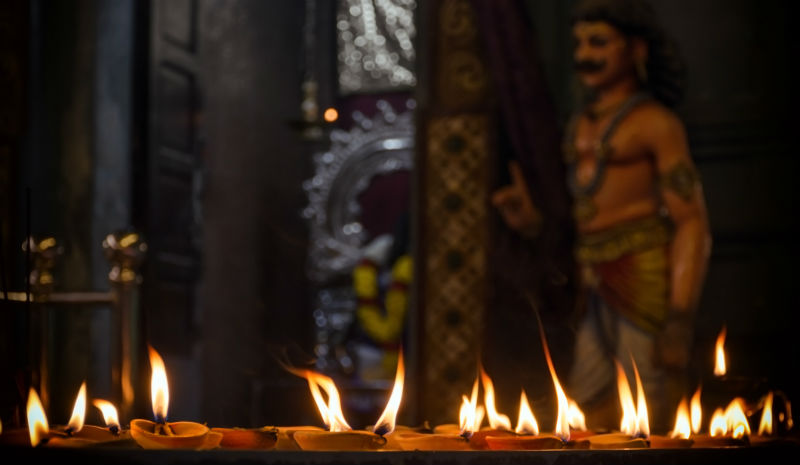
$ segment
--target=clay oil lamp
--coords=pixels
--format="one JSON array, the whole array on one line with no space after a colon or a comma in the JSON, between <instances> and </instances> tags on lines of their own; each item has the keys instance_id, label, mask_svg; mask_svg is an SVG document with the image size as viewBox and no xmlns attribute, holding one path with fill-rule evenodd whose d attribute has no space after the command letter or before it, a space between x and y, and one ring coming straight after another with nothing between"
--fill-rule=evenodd
<instances>
[{"instance_id":1,"label":"clay oil lamp","mask_svg":"<svg viewBox=\"0 0 800 465\"><path fill-rule=\"evenodd\" d=\"M596 433L587 429L585 416L575 400L568 398L568 407L567 420L570 427L570 439L574 441L580 441L592 436L596 435Z\"/></svg>"},{"instance_id":2,"label":"clay oil lamp","mask_svg":"<svg viewBox=\"0 0 800 465\"><path fill-rule=\"evenodd\" d=\"M780 432L787 432L792 429L793 423L791 415L791 407L790 403L782 393L778 393L783 399L783 410L773 410L773 406L775 394L772 390L760 400L758 408L762 409L757 434L750 436L750 445L757 446L784 445L789 444L797 445L799 441L797 437L785 436L787 435L779 436Z\"/></svg>"},{"instance_id":3,"label":"clay oil lamp","mask_svg":"<svg viewBox=\"0 0 800 465\"><path fill-rule=\"evenodd\" d=\"M169 399L169 391L165 365L161 357L152 347L148 347L152 372L151 379L151 399L155 422L144 419L136 419L131 422L130 431L132 437L140 446L146 449L184 448L193 449L210 448L216 446L222 438L221 434L215 433L210 435L209 428L204 425L193 422L167 422L167 415Z\"/></svg>"},{"instance_id":4,"label":"clay oil lamp","mask_svg":"<svg viewBox=\"0 0 800 465\"><path fill-rule=\"evenodd\" d=\"M635 362L633 362L634 373L637 386L637 402L635 406L627 377L621 364L615 360L619 398L623 414L620 426L620 433L601 434L588 438L591 449L621 449L644 448L649 447L648 441L649 435L649 421L644 392Z\"/></svg>"},{"instance_id":5,"label":"clay oil lamp","mask_svg":"<svg viewBox=\"0 0 800 465\"><path fill-rule=\"evenodd\" d=\"M681 401L677 410L675 424L673 430L668 437L655 435L651 436L650 441L650 448L687 448L691 447L694 441L690 438L692 430L689 409L688 400L684 397Z\"/></svg>"},{"instance_id":6,"label":"clay oil lamp","mask_svg":"<svg viewBox=\"0 0 800 465\"><path fill-rule=\"evenodd\" d=\"M79 389L73 409L71 417L67 426L50 429L48 426L48 431L45 438L40 438L40 443L49 447L79 447L98 442L99 439L94 436L97 431L84 431L88 428L84 427L86 407L86 386L84 381ZM35 391L31 390L33 394L29 396L29 407L33 401L34 410L38 401L38 396L36 396ZM31 436L31 442L33 445L33 436ZM44 415L43 408L40 413ZM46 426L46 417L44 417L45 421ZM40 403L38 408L41 408Z\"/></svg>"},{"instance_id":7,"label":"clay oil lamp","mask_svg":"<svg viewBox=\"0 0 800 465\"><path fill-rule=\"evenodd\" d=\"M476 431L470 438L471 448L481 450L489 448L486 438L489 436L498 437L512 437L516 434L512 431L511 422L508 416L497 411L495 399L495 392L492 380L481 367L480 370L480 376L484 391L484 405L489 426Z\"/></svg>"},{"instance_id":8,"label":"clay oil lamp","mask_svg":"<svg viewBox=\"0 0 800 465\"><path fill-rule=\"evenodd\" d=\"M471 450L470 437L479 430L485 414L484 407L478 404L479 381L476 377L469 399L463 394L459 415L459 425L449 424L439 425L434 428L432 434L410 433L401 433L397 434L396 440L401 449L409 451L417 450L424 451L447 450Z\"/></svg>"},{"instance_id":9,"label":"clay oil lamp","mask_svg":"<svg viewBox=\"0 0 800 465\"><path fill-rule=\"evenodd\" d=\"M99 441L116 440L126 440L130 439L130 432L127 430L123 430L120 424L117 409L111 402L101 399L93 399L92 404L102 413L106 427L103 428L91 425L86 425L84 429L92 432L91 434L96 435Z\"/></svg>"},{"instance_id":10,"label":"clay oil lamp","mask_svg":"<svg viewBox=\"0 0 800 465\"><path fill-rule=\"evenodd\" d=\"M210 432L221 434L220 447L226 449L270 449L275 446L278 438L278 429L274 427L264 427L262 428L212 428Z\"/></svg>"},{"instance_id":11,"label":"clay oil lamp","mask_svg":"<svg viewBox=\"0 0 800 465\"><path fill-rule=\"evenodd\" d=\"M522 390L520 400L520 405L517 425L514 431L517 434L513 436L487 436L486 439L489 448L493 450L534 450L557 449L562 448L564 443L561 438L553 435L539 435L539 431L538 424L531 409L526 395L524 390Z\"/></svg>"},{"instance_id":12,"label":"clay oil lamp","mask_svg":"<svg viewBox=\"0 0 800 465\"><path fill-rule=\"evenodd\" d=\"M102 404L106 410L101 412L110 416L106 417L107 424L111 423L109 427L104 427L85 424L86 404L86 385L84 381L79 390L68 425L62 430L51 430L48 446L77 447L102 442L128 439L130 435L121 433L116 415L116 409L109 403Z\"/></svg>"},{"instance_id":13,"label":"clay oil lamp","mask_svg":"<svg viewBox=\"0 0 800 465\"><path fill-rule=\"evenodd\" d=\"M55 430L50 432L50 440L47 446L59 446L72 447L88 445L94 443L111 441L130 438L128 434L121 434L118 422L117 420L111 420L117 424L106 428L99 426L85 424L86 404L86 385L85 381L81 386L74 405L72 414L69 423L63 430ZM116 418L116 410L109 402L108 404L113 411L114 418Z\"/></svg>"},{"instance_id":14,"label":"clay oil lamp","mask_svg":"<svg viewBox=\"0 0 800 465\"><path fill-rule=\"evenodd\" d=\"M68 447L85 445L88 441L70 437L65 428L51 430L48 420L40 399L35 389L30 387L26 407L27 429L17 429L5 432L0 437L0 444L21 447L52 447ZM72 427L78 426L73 423Z\"/></svg>"},{"instance_id":15,"label":"clay oil lamp","mask_svg":"<svg viewBox=\"0 0 800 465\"><path fill-rule=\"evenodd\" d=\"M724 411L720 408L717 408L711 418L710 422L708 435L696 435L693 447L701 448L714 447L721 447L744 446L749 445L750 427L746 416L744 412L744 401L740 398L735 398Z\"/></svg>"},{"instance_id":16,"label":"clay oil lamp","mask_svg":"<svg viewBox=\"0 0 800 465\"><path fill-rule=\"evenodd\" d=\"M300 370L292 369L292 373L306 378L313 398L328 430L301 429L293 432L292 438L302 450L327 451L352 451L375 450L379 449L386 444L386 439L380 435L366 431L354 431L346 421L341 408L340 395L332 379L324 375L308 370ZM327 402L323 395L322 390L327 396Z\"/></svg>"}]
</instances>

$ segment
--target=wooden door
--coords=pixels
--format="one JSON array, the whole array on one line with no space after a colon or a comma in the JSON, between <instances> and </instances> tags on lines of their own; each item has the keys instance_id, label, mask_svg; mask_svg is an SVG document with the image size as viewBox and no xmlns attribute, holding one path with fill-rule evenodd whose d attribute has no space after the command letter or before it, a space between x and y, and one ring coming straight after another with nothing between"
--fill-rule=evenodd
<instances>
[{"instance_id":1,"label":"wooden door","mask_svg":"<svg viewBox=\"0 0 800 465\"><path fill-rule=\"evenodd\" d=\"M197 22L199 3L195 0L145 1L140 8L139 94L138 129L142 131L141 144L136 165L135 214L137 226L144 231L149 247L142 291L142 301L147 341L159 350L174 356L189 357L192 351L194 329L196 325L196 306L195 293L200 267L199 259L201 222L198 196L202 163L198 138L198 129L201 99L199 93Z\"/></svg>"}]
</instances>

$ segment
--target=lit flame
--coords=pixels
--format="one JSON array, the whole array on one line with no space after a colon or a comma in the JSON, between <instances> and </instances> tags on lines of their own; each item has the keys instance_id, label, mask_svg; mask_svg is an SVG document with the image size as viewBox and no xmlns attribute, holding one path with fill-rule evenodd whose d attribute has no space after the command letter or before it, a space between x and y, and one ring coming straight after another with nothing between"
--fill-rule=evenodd
<instances>
[{"instance_id":1,"label":"lit flame","mask_svg":"<svg viewBox=\"0 0 800 465\"><path fill-rule=\"evenodd\" d=\"M538 435L539 431L538 424L529 405L524 389L521 393L518 421L515 431L517 434Z\"/></svg>"},{"instance_id":2,"label":"lit flame","mask_svg":"<svg viewBox=\"0 0 800 465\"><path fill-rule=\"evenodd\" d=\"M698 387L696 391L692 397L690 405L691 413L691 422L692 432L695 434L699 433L701 428L702 414L702 409L700 400L701 392L701 387Z\"/></svg>"},{"instance_id":3,"label":"lit flame","mask_svg":"<svg viewBox=\"0 0 800 465\"><path fill-rule=\"evenodd\" d=\"M332 379L324 375L308 370L299 370L290 368L289 371L298 376L306 378L313 398L317 406L324 423L331 432L351 431L351 428L345 419L342 411L340 397L337 389ZM327 403L319 388L325 391L328 398Z\"/></svg>"},{"instance_id":4,"label":"lit flame","mask_svg":"<svg viewBox=\"0 0 800 465\"><path fill-rule=\"evenodd\" d=\"M690 423L689 409L686 397L684 397L680 403L676 415L676 419L674 428L670 435L671 438L675 438L688 439L690 436L692 431Z\"/></svg>"},{"instance_id":5,"label":"lit flame","mask_svg":"<svg viewBox=\"0 0 800 465\"><path fill-rule=\"evenodd\" d=\"M715 437L724 436L727 434L727 422L726 418L725 413L721 408L717 408L714 412L712 416L709 428L709 432L711 437Z\"/></svg>"},{"instance_id":6,"label":"lit flame","mask_svg":"<svg viewBox=\"0 0 800 465\"><path fill-rule=\"evenodd\" d=\"M787 399L789 398L784 397L786 417L786 425L787 429L792 429L793 427L793 420L791 410L791 402ZM782 413L779 420L784 421L784 417Z\"/></svg>"},{"instance_id":7,"label":"lit flame","mask_svg":"<svg viewBox=\"0 0 800 465\"><path fill-rule=\"evenodd\" d=\"M484 402L488 419L490 426L494 429L511 430L511 422L508 416L497 412L495 404L495 393L492 380L481 367L480 374L484 390Z\"/></svg>"},{"instance_id":8,"label":"lit flame","mask_svg":"<svg viewBox=\"0 0 800 465\"><path fill-rule=\"evenodd\" d=\"M726 361L725 357L724 346L726 335L726 329L724 325L718 337L716 342L715 359L715 365L714 372L715 376L724 376L727 370L726 367Z\"/></svg>"},{"instance_id":9,"label":"lit flame","mask_svg":"<svg viewBox=\"0 0 800 465\"><path fill-rule=\"evenodd\" d=\"M554 434L559 437L564 441L569 441L570 437L570 428L568 414L569 409L568 400L558 380L550 354L545 335L542 325L540 320L539 329L544 351L549 370L555 387L557 398L558 410L556 424L554 430Z\"/></svg>"},{"instance_id":10,"label":"lit flame","mask_svg":"<svg viewBox=\"0 0 800 465\"><path fill-rule=\"evenodd\" d=\"M585 416L575 401L571 399L568 399L568 422L572 430L585 431L587 430L585 423Z\"/></svg>"},{"instance_id":11,"label":"lit flame","mask_svg":"<svg viewBox=\"0 0 800 465\"><path fill-rule=\"evenodd\" d=\"M67 426L67 431L70 433L77 433L83 428L86 410L86 384L84 380L81 386L75 402L70 421Z\"/></svg>"},{"instance_id":12,"label":"lit flame","mask_svg":"<svg viewBox=\"0 0 800 465\"><path fill-rule=\"evenodd\" d=\"M112 428L119 428L120 424L119 423L117 409L112 403L105 400L99 399L93 399L93 405L100 410L104 418L107 427Z\"/></svg>"},{"instance_id":13,"label":"lit flame","mask_svg":"<svg viewBox=\"0 0 800 465\"><path fill-rule=\"evenodd\" d=\"M30 387L26 410L31 444L34 448L46 437L49 432L49 427L47 419L39 397L34 389Z\"/></svg>"},{"instance_id":14,"label":"lit flame","mask_svg":"<svg viewBox=\"0 0 800 465\"><path fill-rule=\"evenodd\" d=\"M633 357L631 357L634 371L637 388L637 401L636 412L637 426L640 434L647 438L650 436L649 424L649 420L644 391L641 381L637 366Z\"/></svg>"},{"instance_id":15,"label":"lit flame","mask_svg":"<svg viewBox=\"0 0 800 465\"><path fill-rule=\"evenodd\" d=\"M323 116L324 120L327 122L333 122L337 120L338 118L338 112L335 108L329 107L324 111Z\"/></svg>"},{"instance_id":16,"label":"lit flame","mask_svg":"<svg viewBox=\"0 0 800 465\"><path fill-rule=\"evenodd\" d=\"M627 377L622 366L616 359L615 361L617 372L617 381L620 403L623 413L620 428L620 432L633 436L637 434L637 414Z\"/></svg>"},{"instance_id":17,"label":"lit flame","mask_svg":"<svg viewBox=\"0 0 800 465\"><path fill-rule=\"evenodd\" d=\"M167 418L168 405L169 401L169 393L168 384L165 366L163 360L153 347L148 345L149 355L152 372L151 379L151 399L154 416L157 422L165 422Z\"/></svg>"},{"instance_id":18,"label":"lit flame","mask_svg":"<svg viewBox=\"0 0 800 465\"><path fill-rule=\"evenodd\" d=\"M391 433L395 428L397 415L402 397L404 381L404 367L402 351L400 350L395 380L393 389L386 407L383 413L374 426L373 431L382 435Z\"/></svg>"},{"instance_id":19,"label":"lit flame","mask_svg":"<svg viewBox=\"0 0 800 465\"><path fill-rule=\"evenodd\" d=\"M740 398L735 398L725 410L725 414L727 425L727 429L734 439L738 439L745 436L749 436L751 432L747 418L744 412L743 400Z\"/></svg>"},{"instance_id":20,"label":"lit flame","mask_svg":"<svg viewBox=\"0 0 800 465\"><path fill-rule=\"evenodd\" d=\"M479 381L476 377L472 390L471 397L469 398L462 394L462 402L459 414L459 423L461 434L471 434L479 430L485 414L484 406L477 406L478 397Z\"/></svg>"},{"instance_id":21,"label":"lit flame","mask_svg":"<svg viewBox=\"0 0 800 465\"><path fill-rule=\"evenodd\" d=\"M771 435L772 433L773 416L772 411L773 397L773 393L771 390L767 395L765 399L758 431L758 435Z\"/></svg>"}]
</instances>

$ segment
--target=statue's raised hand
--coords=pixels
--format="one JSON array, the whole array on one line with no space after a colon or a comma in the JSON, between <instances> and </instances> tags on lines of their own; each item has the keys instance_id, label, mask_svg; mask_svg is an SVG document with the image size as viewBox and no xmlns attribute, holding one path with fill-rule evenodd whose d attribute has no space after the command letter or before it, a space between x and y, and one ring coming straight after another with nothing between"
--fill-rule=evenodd
<instances>
[{"instance_id":1,"label":"statue's raised hand","mask_svg":"<svg viewBox=\"0 0 800 465\"><path fill-rule=\"evenodd\" d=\"M506 224L512 229L529 238L535 237L539 233L542 223L542 216L533 204L524 176L518 162L513 161L509 163L512 184L499 188L492 196L492 204L498 209Z\"/></svg>"}]
</instances>

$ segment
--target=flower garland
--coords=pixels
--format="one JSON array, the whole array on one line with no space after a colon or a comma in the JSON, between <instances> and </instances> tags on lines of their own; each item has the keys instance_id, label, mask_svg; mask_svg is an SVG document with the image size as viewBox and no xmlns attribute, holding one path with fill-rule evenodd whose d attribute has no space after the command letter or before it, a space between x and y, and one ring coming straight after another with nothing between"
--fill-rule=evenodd
<instances>
[{"instance_id":1,"label":"flower garland","mask_svg":"<svg viewBox=\"0 0 800 465\"><path fill-rule=\"evenodd\" d=\"M378 267L375 262L367 258L363 259L355 268L353 272L353 284L358 301L356 313L357 320L367 335L377 343L386 349L396 350L399 346L405 324L405 318L407 311L409 298L408 293L413 271L413 263L410 255L404 255L397 259L391 270L391 281L385 294L383 306L379 300Z\"/></svg>"}]
</instances>

